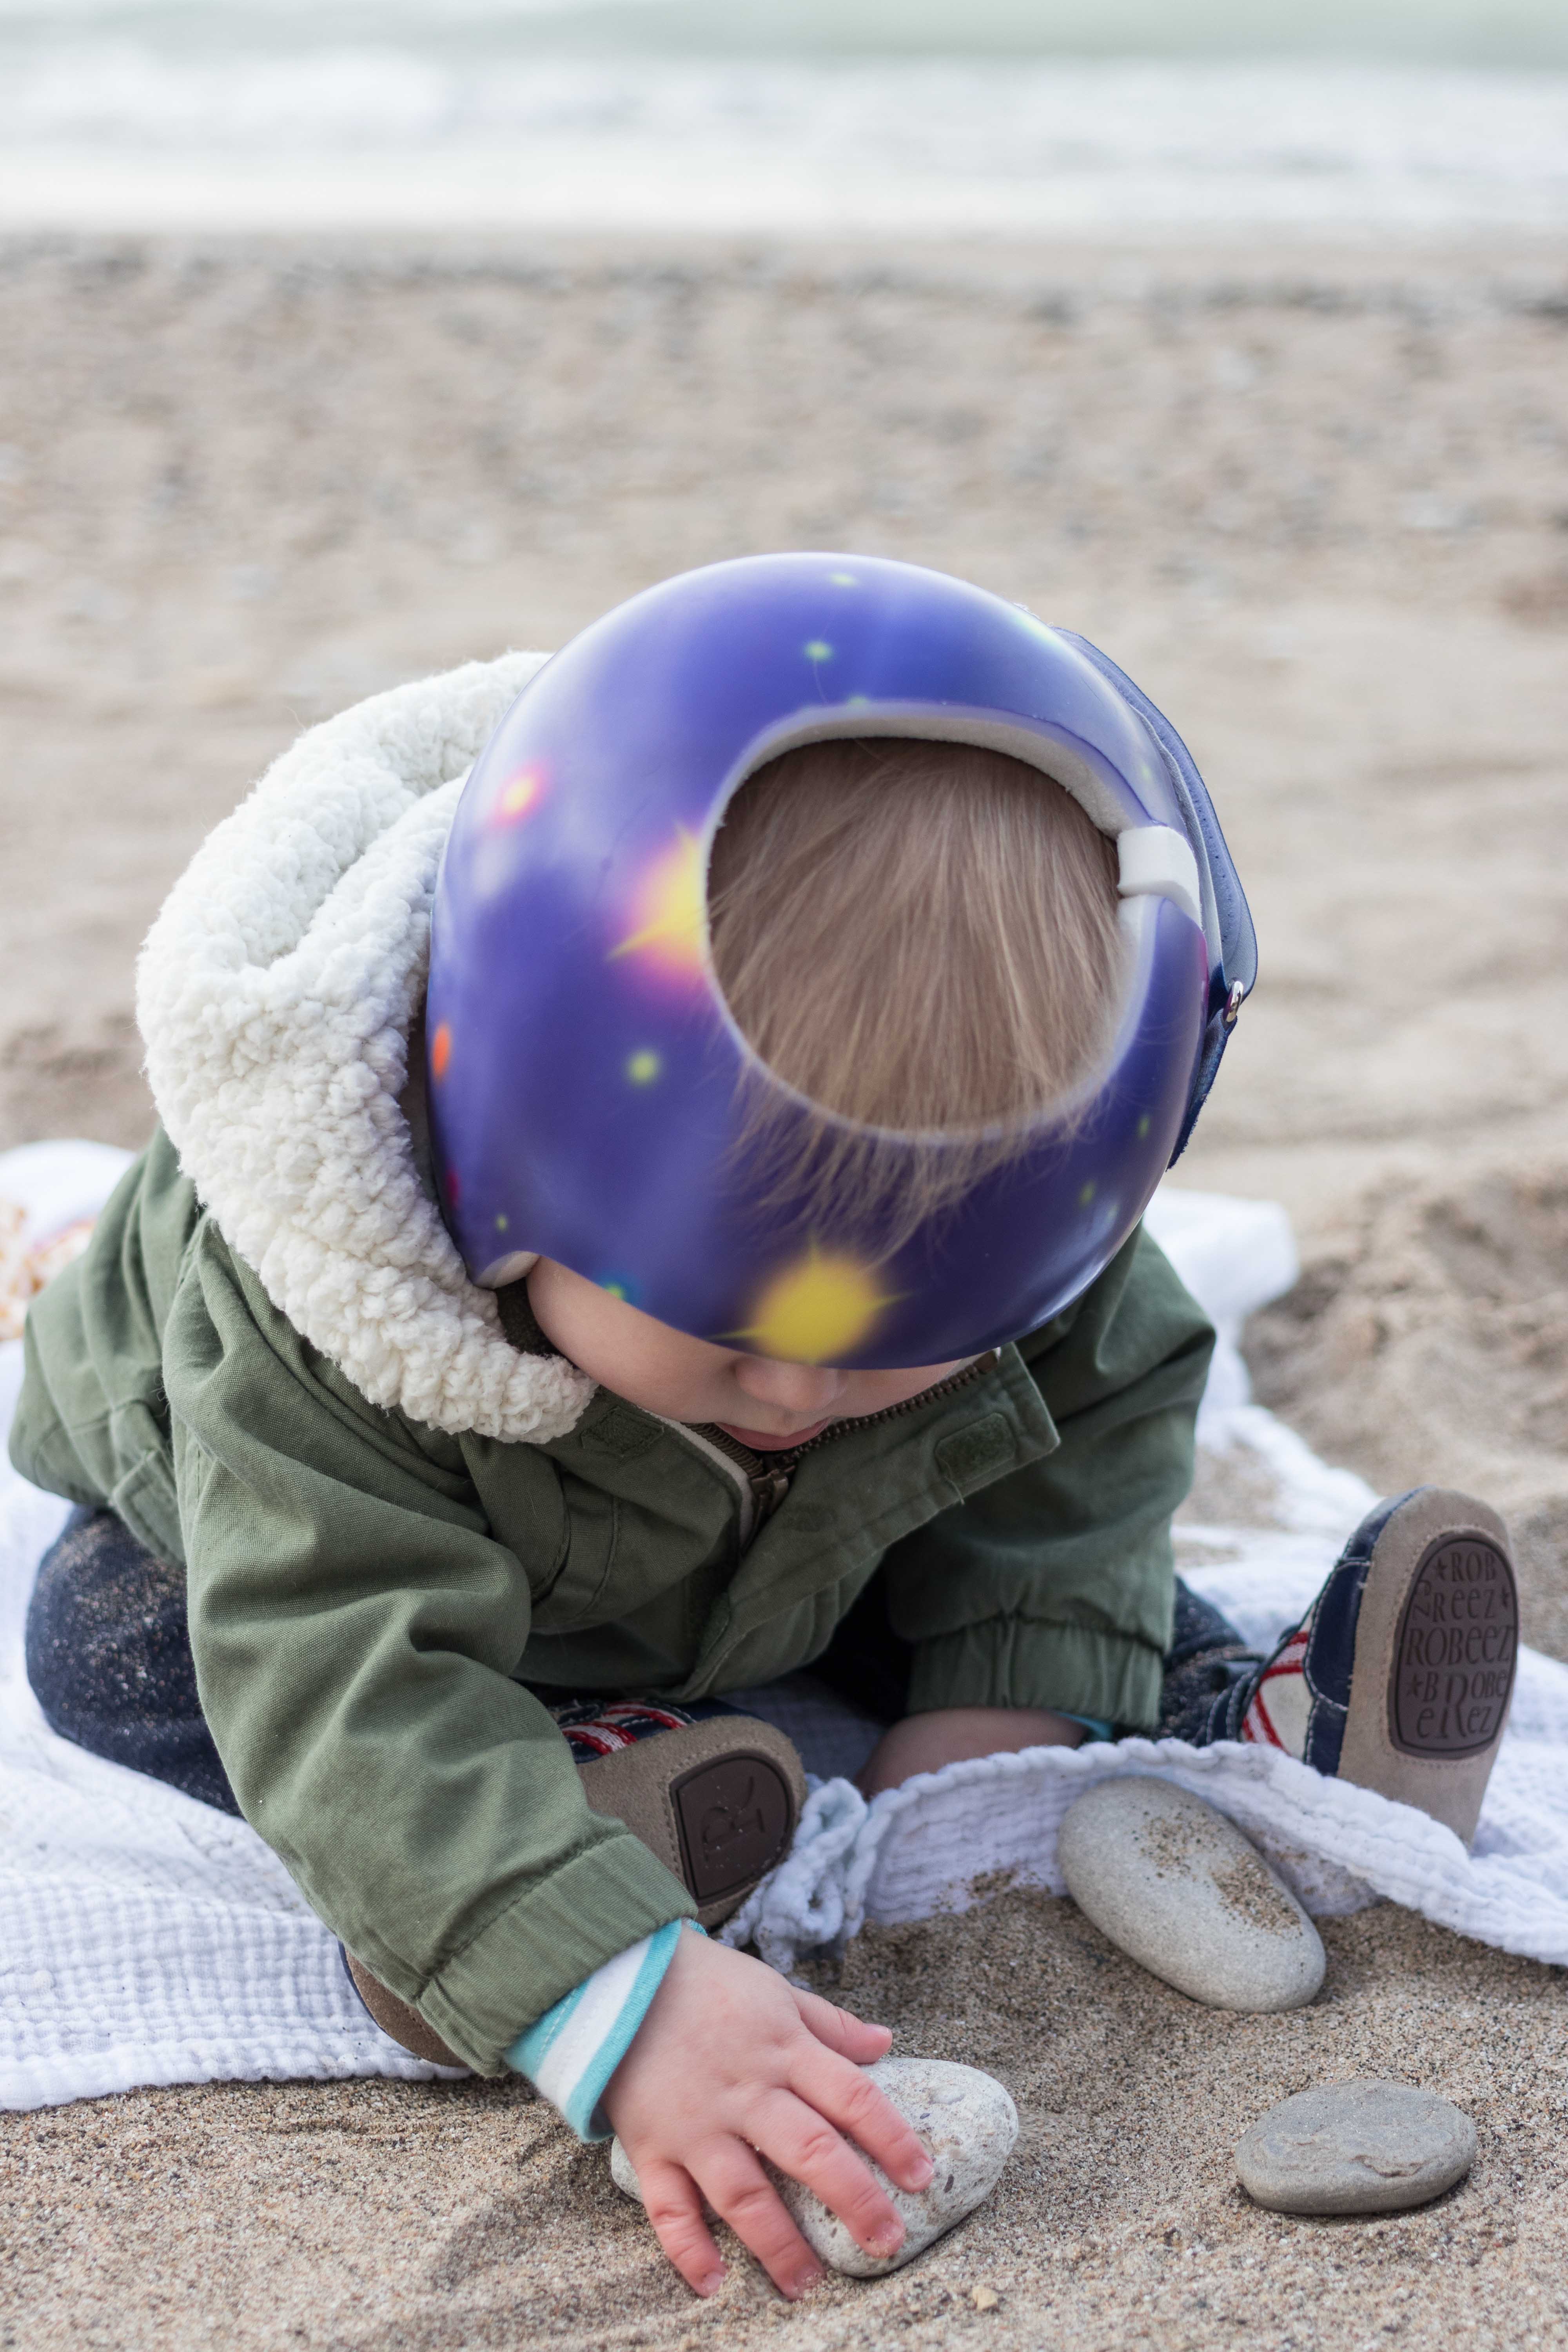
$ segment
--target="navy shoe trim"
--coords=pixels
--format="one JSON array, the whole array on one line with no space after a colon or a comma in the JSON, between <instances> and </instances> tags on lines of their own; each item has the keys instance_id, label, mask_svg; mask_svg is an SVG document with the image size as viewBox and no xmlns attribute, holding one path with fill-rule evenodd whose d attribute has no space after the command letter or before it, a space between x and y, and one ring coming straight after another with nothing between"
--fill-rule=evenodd
<instances>
[{"instance_id":1,"label":"navy shoe trim","mask_svg":"<svg viewBox=\"0 0 1568 2352\"><path fill-rule=\"evenodd\" d=\"M346 1947L340 1938L337 1947L343 1975L355 2001L373 2024L380 2025L367 2006L359 1986L354 1978Z\"/></svg>"},{"instance_id":2,"label":"navy shoe trim","mask_svg":"<svg viewBox=\"0 0 1568 2352\"><path fill-rule=\"evenodd\" d=\"M1303 1671L1310 1701L1303 1761L1327 1777L1338 1773L1350 1704L1360 1608L1373 1550L1393 1515L1419 1490L1414 1488L1380 1503L1363 1519L1347 1542L1311 1612Z\"/></svg>"},{"instance_id":3,"label":"navy shoe trim","mask_svg":"<svg viewBox=\"0 0 1568 2352\"><path fill-rule=\"evenodd\" d=\"M550 1710L571 1748L574 1761L581 1765L672 1729L686 1728L698 1722L741 1712L721 1700L705 1700L683 1706L651 1699L622 1699L607 1693L551 1705Z\"/></svg>"}]
</instances>

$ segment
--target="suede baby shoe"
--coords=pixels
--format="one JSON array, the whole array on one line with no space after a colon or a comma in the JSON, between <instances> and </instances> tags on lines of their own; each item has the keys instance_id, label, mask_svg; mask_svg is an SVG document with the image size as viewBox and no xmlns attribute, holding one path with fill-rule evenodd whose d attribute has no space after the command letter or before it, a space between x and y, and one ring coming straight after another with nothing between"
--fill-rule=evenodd
<instances>
[{"instance_id":1,"label":"suede baby shoe","mask_svg":"<svg viewBox=\"0 0 1568 2352\"><path fill-rule=\"evenodd\" d=\"M1342 1778L1426 1811L1471 1843L1510 1701L1518 1650L1519 1602L1505 1526L1489 1506L1455 1491L1423 1486L1378 1506L1354 1532L1306 1619L1286 1634L1257 1675L1228 1697L1238 1722L1209 1732L1281 1748L1322 1773Z\"/></svg>"},{"instance_id":2,"label":"suede baby shoe","mask_svg":"<svg viewBox=\"0 0 1568 2352\"><path fill-rule=\"evenodd\" d=\"M692 1895L704 1927L722 1923L788 1850L806 1792L804 1767L792 1742L773 1726L713 1701L689 1710L651 1701L584 1698L551 1707L572 1749L590 1810L623 1822L679 1878ZM412 2053L431 2063L460 2067L460 2060L410 2003L395 1994L343 1948L343 1962L363 2004L381 2029Z\"/></svg>"}]
</instances>

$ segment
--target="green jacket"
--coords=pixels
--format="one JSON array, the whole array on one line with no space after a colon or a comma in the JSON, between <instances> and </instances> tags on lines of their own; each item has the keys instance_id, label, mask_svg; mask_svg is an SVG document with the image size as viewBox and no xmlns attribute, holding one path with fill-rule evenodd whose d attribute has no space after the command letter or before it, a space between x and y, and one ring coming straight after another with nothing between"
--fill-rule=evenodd
<instances>
[{"instance_id":1,"label":"green jacket","mask_svg":"<svg viewBox=\"0 0 1568 2352\"><path fill-rule=\"evenodd\" d=\"M1193 1422L1212 1340L1203 1318L1151 1242L1135 1238L1076 1307L951 1393L839 1433L803 1457L784 1504L742 1549L740 1491L724 1461L542 1349L520 1289L498 1297L468 1281L422 1165L416 1052L434 880L463 775L541 656L510 655L377 696L303 735L199 850L161 912L138 966L138 1013L163 1132L120 1188L87 1254L34 1305L12 1455L26 1476L86 1505L108 1503L154 1551L185 1567L200 1698L241 1807L331 1929L476 2068L495 2073L518 2033L605 1960L691 1906L684 1890L622 1825L589 1812L564 1739L521 1680L695 1697L773 1678L816 1657L879 1562L887 1562L894 1626L915 1644L912 1705L1037 1704L1141 1727L1152 1723L1173 1603L1168 1518L1190 1481Z\"/></svg>"},{"instance_id":2,"label":"green jacket","mask_svg":"<svg viewBox=\"0 0 1568 2352\"><path fill-rule=\"evenodd\" d=\"M1146 1728L1153 1723L1173 1597L1169 1519L1190 1483L1194 1419L1212 1343L1205 1319L1148 1235L1138 1234L1079 1304L946 1395L838 1433L803 1457L784 1500L742 1552L737 1483L698 1443L602 1389L567 1434L534 1444L446 1433L373 1403L293 1328L228 1246L162 1135L120 1185L89 1250L34 1305L11 1454L25 1476L79 1503L110 1505L146 1544L186 1567L200 1698L240 1803L329 1926L479 2070L490 2073L531 2021L615 1953L691 1906L683 1889L628 1832L588 1811L564 1739L521 1681L647 1691L683 1700L774 1678L816 1658L879 1564L885 1564L892 1623L915 1647L911 1706L1042 1706ZM509 1338L525 1350L543 1349L521 1286L502 1298Z\"/></svg>"}]
</instances>

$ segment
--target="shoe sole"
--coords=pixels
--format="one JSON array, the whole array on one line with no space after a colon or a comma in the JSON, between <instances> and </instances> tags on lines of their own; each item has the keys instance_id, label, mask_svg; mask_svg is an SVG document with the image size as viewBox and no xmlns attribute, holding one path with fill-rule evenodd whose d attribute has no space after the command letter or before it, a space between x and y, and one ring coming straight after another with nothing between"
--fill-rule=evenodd
<instances>
[{"instance_id":1,"label":"shoe sole","mask_svg":"<svg viewBox=\"0 0 1568 2352\"><path fill-rule=\"evenodd\" d=\"M1519 1603L1505 1524L1488 1505L1457 1491L1427 1487L1395 1507L1374 1542L1359 1604L1350 1696L1338 1775L1429 1813L1470 1844L1511 1699L1518 1650Z\"/></svg>"},{"instance_id":2,"label":"shoe sole","mask_svg":"<svg viewBox=\"0 0 1568 2352\"><path fill-rule=\"evenodd\" d=\"M793 1742L773 1726L747 1716L727 1715L665 1732L577 1766L584 1793L594 1812L622 1822L689 1889L704 1927L721 1924L788 1851L806 1793L804 1769Z\"/></svg>"}]
</instances>

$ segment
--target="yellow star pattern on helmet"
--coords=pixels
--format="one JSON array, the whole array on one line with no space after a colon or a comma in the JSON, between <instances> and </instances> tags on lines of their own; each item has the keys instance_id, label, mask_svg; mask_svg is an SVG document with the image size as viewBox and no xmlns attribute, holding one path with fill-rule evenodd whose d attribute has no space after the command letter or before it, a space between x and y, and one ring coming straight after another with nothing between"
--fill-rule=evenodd
<instances>
[{"instance_id":1,"label":"yellow star pattern on helmet","mask_svg":"<svg viewBox=\"0 0 1568 2352\"><path fill-rule=\"evenodd\" d=\"M513 773L503 785L494 803L492 815L501 823L514 823L530 812L540 799L542 781L537 770L524 767Z\"/></svg>"},{"instance_id":2,"label":"yellow star pattern on helmet","mask_svg":"<svg viewBox=\"0 0 1568 2352\"><path fill-rule=\"evenodd\" d=\"M895 1300L878 1285L875 1269L847 1254L821 1252L814 1243L805 1256L773 1277L763 1289L748 1327L729 1336L768 1356L788 1361L814 1364L836 1364L865 1344L883 1310Z\"/></svg>"},{"instance_id":3,"label":"yellow star pattern on helmet","mask_svg":"<svg viewBox=\"0 0 1568 2352\"><path fill-rule=\"evenodd\" d=\"M685 974L702 971L706 925L705 880L700 840L680 825L675 845L659 854L643 875L637 895L637 928L611 950L610 960L644 953L667 968Z\"/></svg>"}]
</instances>

